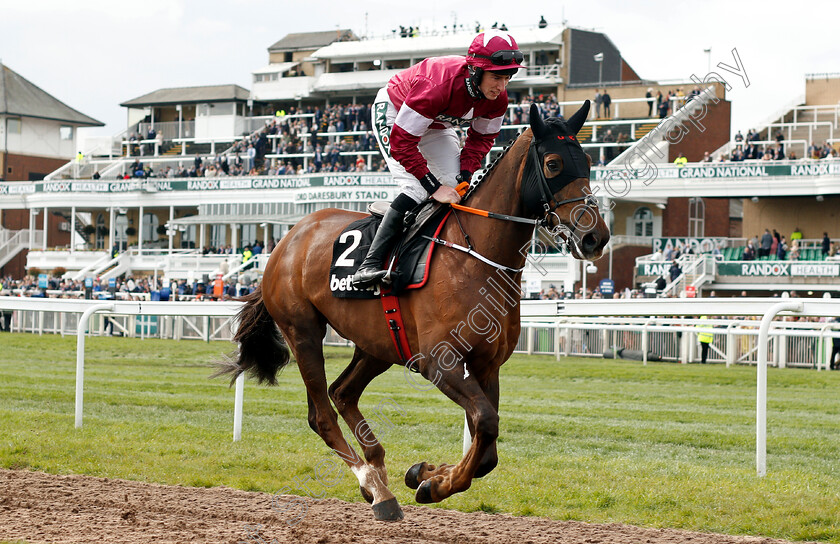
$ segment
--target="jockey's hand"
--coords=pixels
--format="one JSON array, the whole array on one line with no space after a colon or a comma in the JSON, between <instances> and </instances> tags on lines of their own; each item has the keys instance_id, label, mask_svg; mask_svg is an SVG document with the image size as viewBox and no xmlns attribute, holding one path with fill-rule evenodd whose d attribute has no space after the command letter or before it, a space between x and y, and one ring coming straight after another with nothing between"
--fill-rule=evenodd
<instances>
[{"instance_id":1,"label":"jockey's hand","mask_svg":"<svg viewBox=\"0 0 840 544\"><path fill-rule=\"evenodd\" d=\"M458 192L454 188L444 185L442 185L430 196L435 200L442 203L446 203L450 204L459 202L461 198Z\"/></svg>"}]
</instances>

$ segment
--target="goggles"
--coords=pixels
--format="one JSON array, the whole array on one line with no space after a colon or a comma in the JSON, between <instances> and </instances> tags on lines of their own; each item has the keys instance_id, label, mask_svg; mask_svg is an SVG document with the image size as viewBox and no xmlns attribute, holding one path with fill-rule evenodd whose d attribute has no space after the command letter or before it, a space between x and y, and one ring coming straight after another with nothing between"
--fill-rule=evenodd
<instances>
[{"instance_id":1,"label":"goggles","mask_svg":"<svg viewBox=\"0 0 840 544\"><path fill-rule=\"evenodd\" d=\"M489 59L493 65L500 66L504 66L516 63L519 64L524 60L524 56L522 52L518 50L500 50L488 55L484 55L472 53L470 55L477 58Z\"/></svg>"}]
</instances>

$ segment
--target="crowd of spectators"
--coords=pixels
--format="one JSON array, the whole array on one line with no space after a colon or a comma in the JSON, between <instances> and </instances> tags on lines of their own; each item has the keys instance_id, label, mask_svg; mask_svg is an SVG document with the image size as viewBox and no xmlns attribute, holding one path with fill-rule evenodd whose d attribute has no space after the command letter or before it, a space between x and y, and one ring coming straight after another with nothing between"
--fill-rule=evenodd
<instances>
[{"instance_id":1,"label":"crowd of spectators","mask_svg":"<svg viewBox=\"0 0 840 544\"><path fill-rule=\"evenodd\" d=\"M801 158L818 160L823 159L834 159L838 157L838 151L825 140L821 146L814 142L808 147L806 155L802 157L797 156L796 151L786 149L784 142L785 137L781 129L777 129L773 135L774 144L758 143L763 141L758 131L749 128L745 137L739 129L733 139L734 148L729 155L721 154L717 162L729 162L785 160L797 160ZM702 162L714 162L713 157L706 151Z\"/></svg>"},{"instance_id":2,"label":"crowd of spectators","mask_svg":"<svg viewBox=\"0 0 840 544\"><path fill-rule=\"evenodd\" d=\"M73 280L49 276L46 288L39 286L38 278L29 275L21 279L14 279L10 276L0 279L0 296L17 296L39 298L83 299L87 298L107 300L149 300L156 296L175 301L194 300L226 300L252 292L258 285L258 281L251 281L249 277L223 282L221 295L214 293L214 280L206 277L199 278L189 282L185 279L165 283L163 279L144 276L130 276L117 278L113 286L109 285L109 281L94 278L89 295L83 280Z\"/></svg>"}]
</instances>

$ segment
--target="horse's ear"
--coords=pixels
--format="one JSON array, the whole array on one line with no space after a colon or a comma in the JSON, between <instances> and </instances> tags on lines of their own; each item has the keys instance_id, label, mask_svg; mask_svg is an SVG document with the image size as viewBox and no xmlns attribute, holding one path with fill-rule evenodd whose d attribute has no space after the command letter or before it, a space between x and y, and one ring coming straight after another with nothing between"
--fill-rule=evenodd
<instances>
[{"instance_id":1,"label":"horse's ear","mask_svg":"<svg viewBox=\"0 0 840 544\"><path fill-rule=\"evenodd\" d=\"M567 127L575 134L579 132L587 118L590 108L590 101L586 100L579 110L566 122Z\"/></svg>"},{"instance_id":2,"label":"horse's ear","mask_svg":"<svg viewBox=\"0 0 840 544\"><path fill-rule=\"evenodd\" d=\"M546 132L546 127L541 115L538 106L532 102L530 109L529 116L529 122L533 132L537 140L541 140Z\"/></svg>"}]
</instances>

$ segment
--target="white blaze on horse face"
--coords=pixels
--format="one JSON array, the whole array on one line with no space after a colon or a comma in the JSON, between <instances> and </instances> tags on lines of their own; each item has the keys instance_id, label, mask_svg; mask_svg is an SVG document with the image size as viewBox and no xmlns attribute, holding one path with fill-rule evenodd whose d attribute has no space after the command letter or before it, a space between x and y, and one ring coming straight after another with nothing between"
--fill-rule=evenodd
<instances>
[{"instance_id":1,"label":"white blaze on horse face","mask_svg":"<svg viewBox=\"0 0 840 544\"><path fill-rule=\"evenodd\" d=\"M464 362L464 380L466 380L470 375L469 371L468 370L466 362Z\"/></svg>"}]
</instances>

